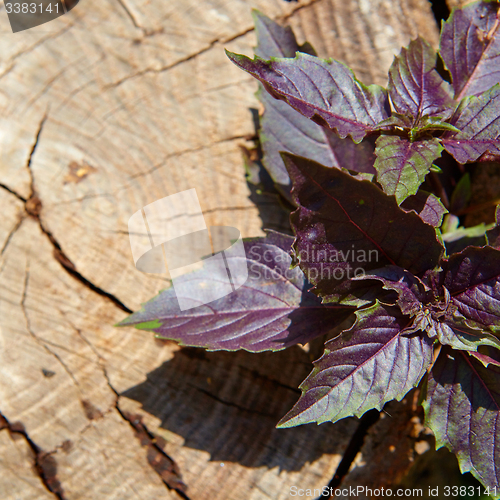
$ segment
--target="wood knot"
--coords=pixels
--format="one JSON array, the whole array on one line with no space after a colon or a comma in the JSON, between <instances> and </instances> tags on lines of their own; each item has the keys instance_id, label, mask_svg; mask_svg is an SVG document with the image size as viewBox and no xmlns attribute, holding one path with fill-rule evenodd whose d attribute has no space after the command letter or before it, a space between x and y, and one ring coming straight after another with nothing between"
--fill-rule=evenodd
<instances>
[{"instance_id":1,"label":"wood knot","mask_svg":"<svg viewBox=\"0 0 500 500\"><path fill-rule=\"evenodd\" d=\"M26 201L25 208L26 212L32 217L38 219L42 208L42 203L39 197L35 195L33 195Z\"/></svg>"},{"instance_id":2,"label":"wood knot","mask_svg":"<svg viewBox=\"0 0 500 500\"><path fill-rule=\"evenodd\" d=\"M73 183L77 184L86 178L91 173L97 172L97 168L94 167L84 161L80 164L72 160L68 166L69 170L64 179L64 184Z\"/></svg>"}]
</instances>

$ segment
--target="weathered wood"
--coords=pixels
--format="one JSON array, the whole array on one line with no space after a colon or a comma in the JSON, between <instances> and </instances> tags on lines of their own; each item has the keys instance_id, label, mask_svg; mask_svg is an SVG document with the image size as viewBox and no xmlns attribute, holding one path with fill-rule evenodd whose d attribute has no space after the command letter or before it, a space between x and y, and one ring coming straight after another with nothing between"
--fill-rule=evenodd
<instances>
[{"instance_id":1,"label":"weathered wood","mask_svg":"<svg viewBox=\"0 0 500 500\"><path fill-rule=\"evenodd\" d=\"M167 499L179 496L166 485L185 492L192 499L288 499L291 486L320 488L331 480L357 424L356 420L278 431L273 426L298 398L297 386L311 368L309 354L298 347L276 354L212 353L182 349L170 343L155 341L149 333L112 326L167 285L166 277L142 274L134 268L127 233L128 218L145 204L187 188L196 188L208 224L237 226L245 237L262 234L260 212L275 227L283 223L276 201L266 198L258 207L249 198L239 146L255 133L250 108L257 108L255 81L228 62L222 48L250 54L255 43L250 12L251 6L291 24L302 39L309 38L320 54L342 59L355 68L363 82L385 84L385 74L395 52L418 32L436 44L437 30L426 0L371 1L313 0L288 3L278 0L232 1L228 0L155 2L83 0L69 13L42 28L13 35L7 32L5 12L0 12L0 207L3 216L0 225L0 411L9 423L0 433L1 498L116 498ZM36 449L9 430L20 424ZM34 472L29 462L43 464Z\"/></svg>"},{"instance_id":2,"label":"weathered wood","mask_svg":"<svg viewBox=\"0 0 500 500\"><path fill-rule=\"evenodd\" d=\"M2 472L2 496L5 498L10 498L22 500L51 500L53 497L49 492L42 482L40 477L33 466L35 458L35 454L25 439L19 434L4 428L0 433L0 469Z\"/></svg>"}]
</instances>

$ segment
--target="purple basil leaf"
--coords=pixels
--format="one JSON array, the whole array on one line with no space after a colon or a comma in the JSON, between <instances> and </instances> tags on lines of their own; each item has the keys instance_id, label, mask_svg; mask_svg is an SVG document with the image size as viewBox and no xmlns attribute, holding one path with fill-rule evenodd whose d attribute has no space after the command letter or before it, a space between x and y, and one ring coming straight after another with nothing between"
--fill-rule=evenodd
<instances>
[{"instance_id":1,"label":"purple basil leaf","mask_svg":"<svg viewBox=\"0 0 500 500\"><path fill-rule=\"evenodd\" d=\"M410 334L421 331L426 333L430 339L437 339L442 345L449 345L455 349L468 350L466 351L477 350L479 346L492 346L500 349L500 339L479 329L472 328L466 324L466 320L457 313L453 314L448 306L450 302L450 295L445 293L445 299L440 301L435 299L429 287L419 279L410 273L396 266L387 266L381 269L373 271L364 277L369 279L376 278L383 282L384 289L396 291L398 295L397 303L402 313L414 318L413 323L405 329L404 334Z\"/></svg>"},{"instance_id":2,"label":"purple basil leaf","mask_svg":"<svg viewBox=\"0 0 500 500\"><path fill-rule=\"evenodd\" d=\"M406 211L410 211L411 210L418 214L424 222L434 227L440 227L443 221L443 217L448 211L444 206L438 197L433 194L420 190L416 194L406 198L400 206Z\"/></svg>"},{"instance_id":3,"label":"purple basil leaf","mask_svg":"<svg viewBox=\"0 0 500 500\"><path fill-rule=\"evenodd\" d=\"M291 202L291 183L280 155L281 150L310 158L327 166L349 169L374 174L374 141L365 140L358 145L348 138L342 140L331 130L315 123L291 107L284 101L275 99L267 92L263 91L261 83L259 85L258 98L265 110L260 123L260 139L263 152L263 163L280 191ZM284 28L254 9L253 14L258 44L255 50L256 55L262 58L283 57L294 58L297 51L304 52L314 55L314 50L308 45L299 46L290 27Z\"/></svg>"},{"instance_id":4,"label":"purple basil leaf","mask_svg":"<svg viewBox=\"0 0 500 500\"><path fill-rule=\"evenodd\" d=\"M500 331L500 251L487 246L482 248L468 247L460 253L454 254L443 265L444 277L443 284L451 295L451 302L465 318L470 326L492 331Z\"/></svg>"},{"instance_id":5,"label":"purple basil leaf","mask_svg":"<svg viewBox=\"0 0 500 500\"><path fill-rule=\"evenodd\" d=\"M400 55L395 57L394 61L389 71L389 79L388 90L393 106L397 113L413 116L417 120L425 115L446 117L450 116L455 105L449 84L443 80L435 68L437 56L432 47L420 37L415 40L411 41L408 48L402 48Z\"/></svg>"},{"instance_id":6,"label":"purple basil leaf","mask_svg":"<svg viewBox=\"0 0 500 500\"><path fill-rule=\"evenodd\" d=\"M462 473L471 472L486 487L499 489L500 485L500 470L498 466L500 454L500 435L498 431L500 427L500 367L491 365L485 368L481 362L463 351L454 351L446 347L441 352L429 376L427 386L427 397L423 404L426 415L426 423L432 430L436 438L436 448L446 447L457 456Z\"/></svg>"},{"instance_id":7,"label":"purple basil leaf","mask_svg":"<svg viewBox=\"0 0 500 500\"><path fill-rule=\"evenodd\" d=\"M273 98L270 94L259 89L257 96L265 108L261 121L260 139L264 155L263 161L272 178L278 185L282 193L291 201L291 182L279 152L284 151L307 157L329 167L344 168L361 172L374 174L374 141L367 138L361 144L356 144L349 138L341 139L332 131L315 123L290 107L287 103Z\"/></svg>"},{"instance_id":8,"label":"purple basil leaf","mask_svg":"<svg viewBox=\"0 0 500 500\"><path fill-rule=\"evenodd\" d=\"M355 278L356 280L377 279L383 283L383 288L387 290L392 290L397 293L397 299L396 301L399 306L402 313L409 316L414 316L417 312L421 310L422 304L426 297L429 289L421 280L412 274L397 266L385 266L385 267L368 272L363 277Z\"/></svg>"},{"instance_id":9,"label":"purple basil leaf","mask_svg":"<svg viewBox=\"0 0 500 500\"><path fill-rule=\"evenodd\" d=\"M465 163L475 161L486 152L500 159L500 85L498 84L493 87L478 97L472 96L463 100L452 118L452 124L461 130L457 133L446 132L441 139L443 146L459 163Z\"/></svg>"},{"instance_id":10,"label":"purple basil leaf","mask_svg":"<svg viewBox=\"0 0 500 500\"><path fill-rule=\"evenodd\" d=\"M327 165L335 165L335 158L328 144L326 135L334 133L316 124L293 109L287 103L275 99L265 92L260 84L257 94L259 101L263 104L265 111L261 119L259 135L263 152L263 163L279 190L291 202L291 183L279 153L283 150L303 155L303 150L309 152L308 156ZM314 56L314 50L309 46L299 46L291 27L283 27L258 11L253 9L254 24L258 43L254 53L265 60L274 57L286 57L293 58L298 51L307 52Z\"/></svg>"},{"instance_id":11,"label":"purple basil leaf","mask_svg":"<svg viewBox=\"0 0 500 500\"><path fill-rule=\"evenodd\" d=\"M492 347L486 346L481 346L478 351L472 351L468 353L477 359L486 367L491 364L500 367L500 351Z\"/></svg>"},{"instance_id":12,"label":"purple basil leaf","mask_svg":"<svg viewBox=\"0 0 500 500\"><path fill-rule=\"evenodd\" d=\"M497 21L498 2L475 2L461 8L454 9L450 17L442 26L440 45L440 54L452 77L452 83L457 101L467 96L478 95L484 92L500 81L500 46L499 25Z\"/></svg>"},{"instance_id":13,"label":"purple basil leaf","mask_svg":"<svg viewBox=\"0 0 500 500\"><path fill-rule=\"evenodd\" d=\"M378 123L388 117L389 108L386 90L376 85L365 86L355 78L353 72L346 66L338 61L322 59L298 52L295 59L275 59L265 61L257 57L252 60L244 56L226 52L229 58L237 65L262 82L267 90L275 97L284 100L303 115L331 128L342 138L349 136L358 144L367 133L375 129Z\"/></svg>"},{"instance_id":14,"label":"purple basil leaf","mask_svg":"<svg viewBox=\"0 0 500 500\"><path fill-rule=\"evenodd\" d=\"M487 240L489 245L495 248L500 249L500 204L496 208L496 222L495 226L488 231L486 233Z\"/></svg>"},{"instance_id":15,"label":"purple basil leaf","mask_svg":"<svg viewBox=\"0 0 500 500\"><path fill-rule=\"evenodd\" d=\"M395 196L399 204L409 196L415 194L429 171L434 160L441 155L442 147L437 139L433 139L411 142L395 135L382 135L377 139L375 153L377 157L374 167L377 171L377 181L383 188L385 193Z\"/></svg>"},{"instance_id":16,"label":"purple basil leaf","mask_svg":"<svg viewBox=\"0 0 500 500\"><path fill-rule=\"evenodd\" d=\"M327 168L305 158L284 154L283 158L293 183L292 195L299 208L291 216L291 223L296 235L294 251L304 272L316 287L314 291L329 301L339 300L340 286L351 283L350 278L387 265L396 265L418 275L439 264L443 249L437 239L435 229L421 220L415 213L406 212L399 208L394 198L385 194L372 182L359 180L340 170Z\"/></svg>"},{"instance_id":17,"label":"purple basil leaf","mask_svg":"<svg viewBox=\"0 0 500 500\"><path fill-rule=\"evenodd\" d=\"M284 27L275 22L254 8L252 12L258 44L255 50L255 54L261 58L267 60L273 57L293 58L298 51L310 54L315 56L315 52L309 42L299 46L291 27Z\"/></svg>"},{"instance_id":18,"label":"purple basil leaf","mask_svg":"<svg viewBox=\"0 0 500 500\"><path fill-rule=\"evenodd\" d=\"M456 317L454 322L451 318L444 321L439 321L433 320L430 328L426 329L428 336L432 339L437 338L440 344L449 346L456 350L475 351L481 346L488 346L500 348L500 339L484 331L468 327L463 319Z\"/></svg>"},{"instance_id":19,"label":"purple basil leaf","mask_svg":"<svg viewBox=\"0 0 500 500\"><path fill-rule=\"evenodd\" d=\"M371 180L376 173L374 168L375 154L374 155L375 145L375 137L367 137L359 144L354 143L350 138L341 139L336 134L326 135L329 145L335 155L335 159L339 168L362 174L367 174L366 179L371 175ZM322 127L324 130L329 131L329 129ZM314 159L308 154L309 158Z\"/></svg>"},{"instance_id":20,"label":"purple basil leaf","mask_svg":"<svg viewBox=\"0 0 500 500\"><path fill-rule=\"evenodd\" d=\"M377 303L373 306L356 312L357 320L354 326L326 344L323 356L314 363L314 369L301 385L302 396L289 413L278 423L278 427L287 427L314 422L336 421L349 416L360 416L371 408L381 409L385 403L394 399L401 400L408 391L418 384L432 360L432 342L425 336L403 336L399 333L409 322L408 318L402 315L398 308L390 307Z\"/></svg>"},{"instance_id":21,"label":"purple basil leaf","mask_svg":"<svg viewBox=\"0 0 500 500\"><path fill-rule=\"evenodd\" d=\"M290 269L291 258L289 253L293 240L290 236L269 232L266 238L249 239L244 242L248 272L248 281L234 292L208 304L184 311L180 310L173 288L162 291L158 296L145 304L142 309L121 322L120 326L134 325L138 328L155 331L158 336L178 341L182 345L200 347L212 350L232 350L243 349L254 352L282 349L298 343L304 343L329 331L348 317L352 311L350 307L322 305L317 297L309 291L310 285L299 268ZM216 286L213 277L203 269L191 273L194 287L205 286Z\"/></svg>"},{"instance_id":22,"label":"purple basil leaf","mask_svg":"<svg viewBox=\"0 0 500 500\"><path fill-rule=\"evenodd\" d=\"M373 271L366 275L365 279L379 279L383 283L384 289L396 291L398 295L397 303L402 313L414 318L413 323L405 329L404 334L410 334L421 331L426 333L430 339L437 339L442 345L449 345L454 348L468 351L475 350L480 346L492 346L500 349L500 339L479 329L472 328L466 324L466 320L457 313L453 314L448 306L450 301L450 295L445 293L445 299L440 301L435 299L429 287L419 279L410 273L396 266L387 266L383 269Z\"/></svg>"}]
</instances>

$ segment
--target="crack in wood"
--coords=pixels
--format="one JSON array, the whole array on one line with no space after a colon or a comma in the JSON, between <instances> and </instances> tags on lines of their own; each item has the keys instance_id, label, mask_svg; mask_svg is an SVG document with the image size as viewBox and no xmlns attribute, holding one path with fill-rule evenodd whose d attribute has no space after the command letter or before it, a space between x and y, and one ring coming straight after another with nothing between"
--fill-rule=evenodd
<instances>
[{"instance_id":1,"label":"crack in wood","mask_svg":"<svg viewBox=\"0 0 500 500\"><path fill-rule=\"evenodd\" d=\"M141 415L132 415L122 410L119 405L120 395L111 383L104 363L105 360L91 341L84 335L82 331L69 321L70 324L80 337L90 348L97 357L97 363L101 370L108 386L115 396L115 401L113 406L104 412L100 411L88 400L82 400L80 401L89 420L97 420L102 418L110 412L113 408L117 411L121 418L127 422L133 429L142 446L147 446L148 449L147 454L148 463L160 477L167 488L174 491L184 500L190 500L186 493L187 486L182 480L180 469L176 462L164 451L160 444L162 438L154 435L147 427L142 420ZM91 425L90 424L81 431L81 433Z\"/></svg>"},{"instance_id":2,"label":"crack in wood","mask_svg":"<svg viewBox=\"0 0 500 500\"><path fill-rule=\"evenodd\" d=\"M129 18L132 22L135 28L139 29L144 33L146 32L145 31L143 27L141 27L137 20L135 18L133 14L128 7L125 1L126 0L117 0Z\"/></svg>"},{"instance_id":3,"label":"crack in wood","mask_svg":"<svg viewBox=\"0 0 500 500\"><path fill-rule=\"evenodd\" d=\"M209 149L215 145L242 139L247 140L250 138L246 135L240 135L221 139L208 144L186 149L176 152L167 154L161 161L146 172L140 172L129 177L129 181L141 177L148 175L163 167L169 159L173 158L177 158L186 154L194 153ZM130 183L126 185L119 188L129 187Z\"/></svg>"},{"instance_id":4,"label":"crack in wood","mask_svg":"<svg viewBox=\"0 0 500 500\"><path fill-rule=\"evenodd\" d=\"M71 371L58 354L53 351L47 346L45 342L38 337L32 329L27 312L25 304L26 300L30 274L29 269L29 263L28 261L25 271L25 278L22 298L20 303L22 312L25 319L27 329L29 333L34 339L37 343L41 345L48 353L55 357L60 364L73 381L76 386L80 386L78 382Z\"/></svg>"},{"instance_id":5,"label":"crack in wood","mask_svg":"<svg viewBox=\"0 0 500 500\"><path fill-rule=\"evenodd\" d=\"M8 61L9 65L4 72L0 74L0 79L1 79L15 68L15 62L19 57L24 56L35 50L49 40L54 39L66 33L74 24L69 24L60 31L49 35L39 39L32 45L14 54L10 57Z\"/></svg>"},{"instance_id":6,"label":"crack in wood","mask_svg":"<svg viewBox=\"0 0 500 500\"><path fill-rule=\"evenodd\" d=\"M146 68L130 75L128 75L117 81L106 85L103 88L104 91L116 88L120 86L127 81L144 75L150 73L160 73L174 68L178 65L193 59L202 54L208 51L214 47L219 41L219 39L216 39L211 42L204 48L194 54L189 55L169 65L158 68Z\"/></svg>"},{"instance_id":7,"label":"crack in wood","mask_svg":"<svg viewBox=\"0 0 500 500\"><path fill-rule=\"evenodd\" d=\"M8 186L2 183L0 183L0 188L1 188L7 191L18 198L18 199L24 203L28 200L15 191Z\"/></svg>"},{"instance_id":8,"label":"crack in wood","mask_svg":"<svg viewBox=\"0 0 500 500\"><path fill-rule=\"evenodd\" d=\"M88 419L91 420L98 420L105 417L108 413L114 409L117 411L121 418L128 422L133 428L138 438L143 446L148 446L148 463L160 476L165 485L170 489L173 489L183 500L190 500L186 493L187 486L182 480L180 469L176 462L160 447L158 443L162 438L155 436L146 426L142 421L142 417L138 415L131 415L127 412L123 412L119 406L120 395L112 385L109 378L105 365L105 360L94 345L84 334L81 329L77 328L63 313L66 319L79 336L89 347L95 355L97 359L97 364L101 370L108 386L115 396L114 404L107 410L103 412L95 407L90 400L85 399L79 400L82 406ZM144 438L140 433L146 433L148 437L147 442L143 442ZM92 424L89 424L79 432L82 434Z\"/></svg>"},{"instance_id":9,"label":"crack in wood","mask_svg":"<svg viewBox=\"0 0 500 500\"><path fill-rule=\"evenodd\" d=\"M27 166L30 176L30 196L25 202L25 208L27 213L37 221L41 230L48 238L54 248L53 254L55 258L67 272L85 286L94 292L106 298L123 311L129 313L133 312L115 296L99 287L94 284L77 271L76 267L63 251L61 246L52 234L44 225L41 218L41 214L43 206L42 202L36 193L34 178L31 167L34 155L38 146L43 128L48 118L48 114L46 113L39 124L34 143L30 152L26 168Z\"/></svg>"},{"instance_id":10,"label":"crack in wood","mask_svg":"<svg viewBox=\"0 0 500 500\"><path fill-rule=\"evenodd\" d=\"M30 437L27 432L24 425L20 422L10 423L0 410L0 429L7 428L10 433L22 436L30 448L34 455L34 468L39 476L44 487L59 500L66 500L63 488L57 477L57 462L51 453L44 452Z\"/></svg>"},{"instance_id":11,"label":"crack in wood","mask_svg":"<svg viewBox=\"0 0 500 500\"><path fill-rule=\"evenodd\" d=\"M20 227L23 221L23 218L21 217L9 233L1 250L0 251L0 257L3 256L3 255L11 240L14 235Z\"/></svg>"},{"instance_id":12,"label":"crack in wood","mask_svg":"<svg viewBox=\"0 0 500 500\"><path fill-rule=\"evenodd\" d=\"M30 175L30 189L31 191L30 198L35 195L34 184L34 177L31 168L32 163L35 152L40 140L41 134L48 117L47 111L42 118L39 124L38 128L33 145L28 158L27 165L26 165L29 171Z\"/></svg>"},{"instance_id":13,"label":"crack in wood","mask_svg":"<svg viewBox=\"0 0 500 500\"><path fill-rule=\"evenodd\" d=\"M142 446L147 446L147 459L149 464L160 477L167 488L174 491L184 500L190 500L186 492L188 487L182 480L182 475L179 467L175 460L168 455L161 446L167 444L164 440L150 431L144 423L141 415L133 415L121 409L119 403L121 396L111 383L105 366L102 364L100 355L98 355L100 359L100 366L109 387L115 395L115 403L114 407L123 420L127 422L133 429Z\"/></svg>"},{"instance_id":14,"label":"crack in wood","mask_svg":"<svg viewBox=\"0 0 500 500\"><path fill-rule=\"evenodd\" d=\"M147 459L149 464L161 478L168 488L173 490L185 500L190 500L186 493L187 487L183 481L179 466L163 449L166 444L165 440L151 432L146 426L143 421L142 416L138 415L134 415L127 412L122 412L118 409L122 415L132 426L141 445L147 447Z\"/></svg>"},{"instance_id":15,"label":"crack in wood","mask_svg":"<svg viewBox=\"0 0 500 500\"><path fill-rule=\"evenodd\" d=\"M341 485L344 478L347 474L356 456L361 450L364 444L364 441L369 429L380 419L380 412L374 408L365 413L360 419L359 424L355 432L354 432L334 475L327 487L328 491L332 492ZM321 496L316 500L320 500L327 497ZM334 495L331 495L326 498L334 498Z\"/></svg>"},{"instance_id":16,"label":"crack in wood","mask_svg":"<svg viewBox=\"0 0 500 500\"><path fill-rule=\"evenodd\" d=\"M299 388L287 385L273 378L271 378L263 374L259 373L256 369L251 369L240 365L240 369L251 373L251 375L258 379L264 380L271 383L276 385L276 386L284 388L293 392L301 396L302 392Z\"/></svg>"},{"instance_id":17,"label":"crack in wood","mask_svg":"<svg viewBox=\"0 0 500 500\"><path fill-rule=\"evenodd\" d=\"M92 342L83 334L82 330L76 327L67 316L67 314L63 311L61 311L66 320L77 333L80 338L86 343L97 358L97 365L98 363L102 370L104 367L104 359L99 352ZM105 373L104 375L109 385L109 381Z\"/></svg>"},{"instance_id":18,"label":"crack in wood","mask_svg":"<svg viewBox=\"0 0 500 500\"><path fill-rule=\"evenodd\" d=\"M188 382L188 385L192 387L196 390L204 394L218 402L226 406L233 407L243 412L255 414L266 417L276 418L275 414L263 412L245 407L233 402L224 400L208 391L193 384Z\"/></svg>"},{"instance_id":19,"label":"crack in wood","mask_svg":"<svg viewBox=\"0 0 500 500\"><path fill-rule=\"evenodd\" d=\"M283 21L288 19L292 16L297 12L301 10L311 6L323 0L313 0L307 4L301 5L300 5L293 10L293 11L286 15L277 18L277 20Z\"/></svg>"},{"instance_id":20,"label":"crack in wood","mask_svg":"<svg viewBox=\"0 0 500 500\"><path fill-rule=\"evenodd\" d=\"M253 26L252 26L238 33L231 37L222 39L217 38L208 43L208 45L197 52L184 57L171 64L157 68L146 68L130 75L128 75L117 81L106 85L102 88L105 90L118 87L127 81L144 75L150 73L161 73L172 69L201 55L210 50L219 43L229 43L255 30ZM313 3L318 0L314 0Z\"/></svg>"},{"instance_id":21,"label":"crack in wood","mask_svg":"<svg viewBox=\"0 0 500 500\"><path fill-rule=\"evenodd\" d=\"M54 248L53 254L55 258L61 265L72 277L76 279L86 287L101 296L106 298L117 307L130 315L133 311L130 309L114 295L95 285L80 273L72 262L63 251L60 245L54 237L43 225L39 217L40 227L42 231L48 238Z\"/></svg>"}]
</instances>

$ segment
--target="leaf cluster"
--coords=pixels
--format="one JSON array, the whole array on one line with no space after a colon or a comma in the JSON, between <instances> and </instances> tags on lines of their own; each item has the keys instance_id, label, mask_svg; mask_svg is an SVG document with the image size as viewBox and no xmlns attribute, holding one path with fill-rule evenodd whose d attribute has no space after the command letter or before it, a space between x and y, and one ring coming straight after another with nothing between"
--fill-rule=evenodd
<instances>
[{"instance_id":1,"label":"leaf cluster","mask_svg":"<svg viewBox=\"0 0 500 500\"><path fill-rule=\"evenodd\" d=\"M462 472L470 471L486 486L500 490L500 233L500 206L494 227L458 228L458 218L446 213L464 205L471 182L465 174L448 199L442 180L449 174L436 165L444 151L457 162L451 166L459 171L462 164L500 159L500 60L499 3L485 0L455 9L441 30L439 53L420 37L401 50L390 68L387 88L361 83L344 63L318 58L309 44L299 45L290 28L283 28L258 12L254 12L258 44L254 59L228 52L229 59L260 81L258 96L264 107L260 133L264 164L280 192L295 206L290 222L296 239L276 233L244 242L250 279L231 295L192 310L180 312L173 290L166 290L120 324L148 329L185 345L216 349L277 350L321 336L355 314L353 326L325 344L325 351L301 386L303 396L277 426L286 427L313 422L336 421L400 399L420 383L427 424L434 432L438 446L446 446L457 455ZM202 269L193 274L192 286L210 286L212 277Z\"/></svg>"}]
</instances>

